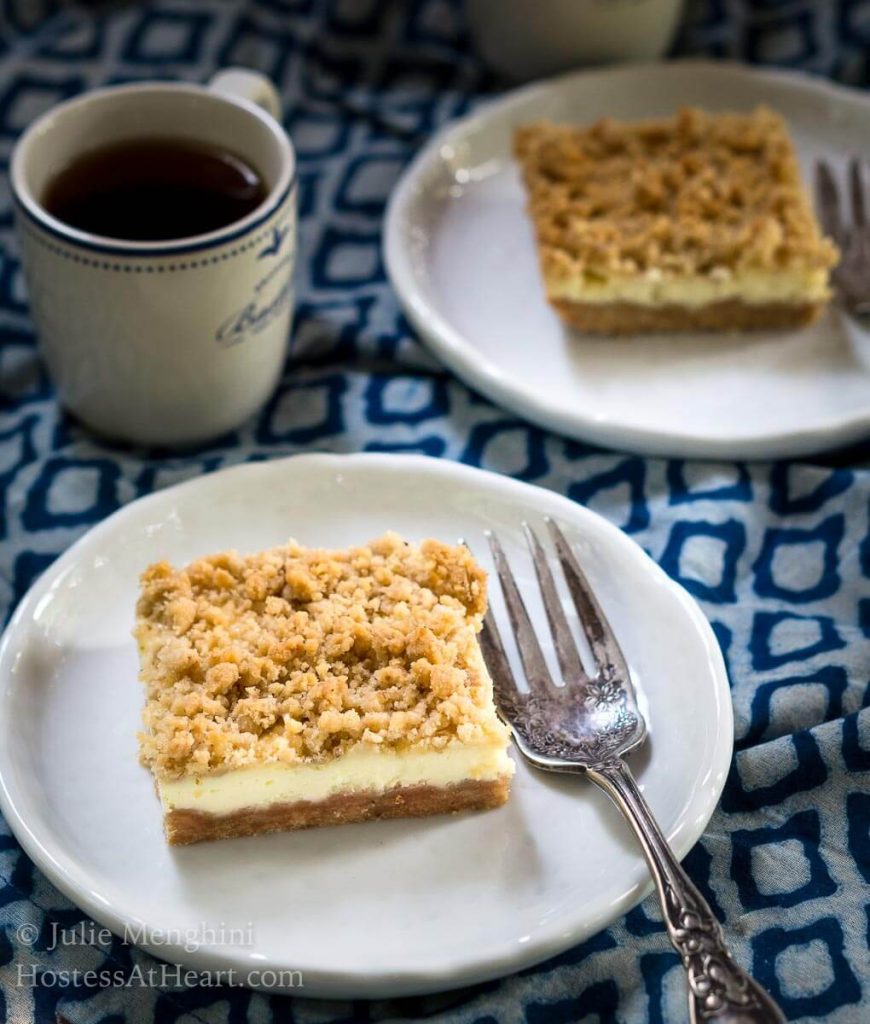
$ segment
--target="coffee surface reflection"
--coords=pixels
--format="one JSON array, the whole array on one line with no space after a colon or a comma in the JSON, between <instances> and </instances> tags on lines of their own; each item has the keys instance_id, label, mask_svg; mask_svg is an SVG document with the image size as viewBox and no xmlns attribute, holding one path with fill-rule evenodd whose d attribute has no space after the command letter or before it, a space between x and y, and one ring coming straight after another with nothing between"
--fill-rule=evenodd
<instances>
[{"instance_id":1,"label":"coffee surface reflection","mask_svg":"<svg viewBox=\"0 0 870 1024\"><path fill-rule=\"evenodd\" d=\"M220 229L247 216L263 201L269 191L256 169L235 154L200 143L168 138L146 138L124 141L82 154L50 181L42 201L51 214L72 227L106 237L136 241L159 241L196 236Z\"/></svg>"}]
</instances>

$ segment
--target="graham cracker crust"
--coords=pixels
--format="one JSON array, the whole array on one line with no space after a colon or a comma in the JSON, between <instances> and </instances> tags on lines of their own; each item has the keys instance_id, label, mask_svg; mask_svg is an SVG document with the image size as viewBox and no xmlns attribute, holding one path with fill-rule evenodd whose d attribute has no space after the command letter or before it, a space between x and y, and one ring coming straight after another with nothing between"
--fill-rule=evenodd
<instances>
[{"instance_id":1,"label":"graham cracker crust","mask_svg":"<svg viewBox=\"0 0 870 1024\"><path fill-rule=\"evenodd\" d=\"M737 331L798 328L812 324L819 316L823 308L822 303L780 303L750 304L731 299L694 307L676 305L646 306L627 302L587 303L554 299L550 301L565 324L587 333L609 335L695 331Z\"/></svg>"},{"instance_id":2,"label":"graham cracker crust","mask_svg":"<svg viewBox=\"0 0 870 1024\"><path fill-rule=\"evenodd\" d=\"M444 787L425 785L398 787L376 794L366 792L338 794L321 801L299 801L277 804L264 808L247 808L223 816L187 809L172 810L163 817L166 836L170 845L185 845L206 840L232 838L318 826L345 824L383 818L418 817L472 810L492 809L505 803L509 795L510 779L504 776L493 780L470 780Z\"/></svg>"}]
</instances>

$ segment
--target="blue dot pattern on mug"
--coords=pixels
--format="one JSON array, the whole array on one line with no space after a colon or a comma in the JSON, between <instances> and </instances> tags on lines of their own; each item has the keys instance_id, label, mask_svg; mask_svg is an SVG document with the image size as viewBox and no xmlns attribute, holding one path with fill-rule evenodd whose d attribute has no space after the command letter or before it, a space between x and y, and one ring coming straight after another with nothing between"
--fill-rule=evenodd
<instances>
[{"instance_id":1,"label":"blue dot pattern on mug","mask_svg":"<svg viewBox=\"0 0 870 1024\"><path fill-rule=\"evenodd\" d=\"M159 2L146 9L108 7L96 18L65 10L58 0L8 0L1 14L0 144L7 159L13 140L37 113L89 86L154 77L206 80L220 64L247 64L279 83L299 157L302 254L292 367L257 422L196 452L177 456L103 446L59 415L37 357L12 236L10 202L5 178L0 196L0 480L6 500L0 525L0 600L6 618L33 578L92 524L139 495L226 465L305 451L409 451L456 459L550 487L604 514L638 541L702 603L725 653L733 682L737 752L720 807L686 866L728 928L736 954L780 1001L789 1019L847 1024L870 1020L870 786L870 687L867 676L870 605L869 471L794 464L694 464L605 453L545 433L492 406L449 376L415 341L385 281L379 234L385 199L412 152L441 123L466 111L490 79L466 47L459 0L429 0L397 5L299 0ZM85 989L18 984L18 967L35 965L38 972L111 969L125 977L159 962L96 931L37 871L2 826L0 1017L18 1024L264 1021L336 1022L423 1018L440 1022L526 1021L671 1022L685 1019L684 981L652 898L588 942L532 970L472 990L387 1004L319 1004L236 989L132 984ZM867 86L868 1L765 3L690 2L680 50L799 67ZM83 942L49 951L56 930L82 928Z\"/></svg>"}]
</instances>

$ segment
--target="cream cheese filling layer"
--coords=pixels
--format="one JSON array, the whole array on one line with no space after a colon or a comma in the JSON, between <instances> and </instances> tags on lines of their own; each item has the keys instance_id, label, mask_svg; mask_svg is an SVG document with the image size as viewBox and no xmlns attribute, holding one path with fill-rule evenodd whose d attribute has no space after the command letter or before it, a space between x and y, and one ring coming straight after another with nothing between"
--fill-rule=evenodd
<instances>
[{"instance_id":1,"label":"cream cheese filling layer","mask_svg":"<svg viewBox=\"0 0 870 1024\"><path fill-rule=\"evenodd\" d=\"M218 815L227 814L246 808L261 808L274 804L301 801L317 802L339 793L367 791L378 793L397 786L429 785L442 787L468 780L493 780L514 774L514 765L502 745L471 744L439 751L401 752L390 749L357 748L329 762L293 765L275 764L231 770L217 775L157 782L164 813L177 809L192 809Z\"/></svg>"},{"instance_id":2,"label":"cream cheese filling layer","mask_svg":"<svg viewBox=\"0 0 870 1024\"><path fill-rule=\"evenodd\" d=\"M727 300L737 300L750 305L773 303L795 304L825 302L830 298L827 269L816 269L797 272L756 272L712 274L688 277L669 277L654 270L641 276L620 278L616 277L606 280L547 278L547 292L550 299L578 302L606 304L620 302L649 306L674 305L696 307Z\"/></svg>"}]
</instances>

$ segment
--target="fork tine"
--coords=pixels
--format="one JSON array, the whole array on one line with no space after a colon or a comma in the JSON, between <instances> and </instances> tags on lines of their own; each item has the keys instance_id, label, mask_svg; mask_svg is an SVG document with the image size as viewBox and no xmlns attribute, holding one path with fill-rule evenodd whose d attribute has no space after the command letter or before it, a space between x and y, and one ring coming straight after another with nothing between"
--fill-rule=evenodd
<instances>
[{"instance_id":1,"label":"fork tine","mask_svg":"<svg viewBox=\"0 0 870 1024\"><path fill-rule=\"evenodd\" d=\"M559 527L551 518L546 519L570 591L589 643L597 669L600 674L621 675L626 682L629 678L628 667L621 649L611 628L568 541Z\"/></svg>"},{"instance_id":2,"label":"fork tine","mask_svg":"<svg viewBox=\"0 0 870 1024\"><path fill-rule=\"evenodd\" d=\"M824 159L816 162L816 195L819 214L824 231L836 241L842 239L842 224L840 214L839 194L834 176L828 163Z\"/></svg>"},{"instance_id":3,"label":"fork tine","mask_svg":"<svg viewBox=\"0 0 870 1024\"><path fill-rule=\"evenodd\" d=\"M493 683L493 689L497 710L505 717L509 717L520 694L494 618L491 613L485 616L480 634L480 645L484 661Z\"/></svg>"},{"instance_id":4,"label":"fork tine","mask_svg":"<svg viewBox=\"0 0 870 1024\"><path fill-rule=\"evenodd\" d=\"M492 682L497 709L504 719L513 712L520 693L496 623L491 611L484 616L481 628L479 643L483 659ZM469 546L463 537L457 542L471 551Z\"/></svg>"},{"instance_id":5,"label":"fork tine","mask_svg":"<svg viewBox=\"0 0 870 1024\"><path fill-rule=\"evenodd\" d=\"M852 208L854 224L858 227L862 227L867 223L863 177L860 162L853 157L849 163L849 176Z\"/></svg>"},{"instance_id":6,"label":"fork tine","mask_svg":"<svg viewBox=\"0 0 870 1024\"><path fill-rule=\"evenodd\" d=\"M495 533L487 531L487 536L501 585L512 627L515 635L520 656L526 678L532 691L549 691L555 687L520 592L501 545Z\"/></svg>"},{"instance_id":7,"label":"fork tine","mask_svg":"<svg viewBox=\"0 0 870 1024\"><path fill-rule=\"evenodd\" d=\"M588 677L583 667L549 564L548 558L536 534L529 524L524 522L523 528L532 556L547 618L553 638L560 669L565 682L589 682Z\"/></svg>"}]
</instances>

